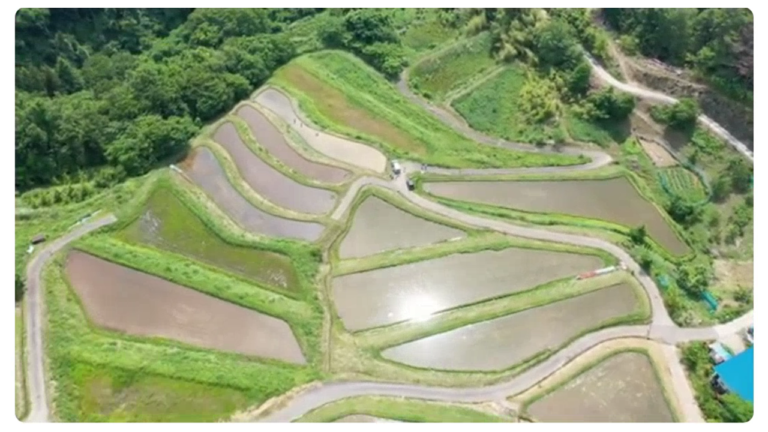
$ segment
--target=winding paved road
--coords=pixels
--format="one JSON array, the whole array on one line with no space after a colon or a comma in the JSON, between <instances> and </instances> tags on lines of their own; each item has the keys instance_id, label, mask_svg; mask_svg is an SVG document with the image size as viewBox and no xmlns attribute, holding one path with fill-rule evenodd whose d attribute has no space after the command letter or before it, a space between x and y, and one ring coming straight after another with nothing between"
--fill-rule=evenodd
<instances>
[{"instance_id":1,"label":"winding paved road","mask_svg":"<svg viewBox=\"0 0 768 432\"><path fill-rule=\"evenodd\" d=\"M296 396L280 408L259 420L265 422L290 421L318 407L337 400L361 395L383 395L455 402L474 402L497 401L528 389L556 371L582 353L603 342L617 338L640 337L656 340L672 348L674 344L690 341L714 339L737 332L752 324L752 312L730 323L708 328L678 328L668 315L658 288L625 251L611 243L598 239L516 225L466 214L427 199L408 190L403 175L392 181L370 177L361 178L352 185L332 215L335 220L342 218L360 189L367 186L381 187L398 192L413 204L438 214L455 219L472 226L486 228L520 237L565 243L596 248L606 251L625 263L637 276L651 302L652 320L650 325L612 327L583 336L544 361L505 382L477 388L453 388L373 382L331 382L308 390ZM30 398L32 404L28 421L47 421L49 413L45 392L41 313L41 271L47 260L70 242L92 231L116 221L113 215L86 223L48 245L27 266L28 292L27 296L28 375ZM537 148L529 145L492 138L470 128L463 122L444 110L429 103L412 93L407 84L405 73L396 87L412 102L424 107L457 131L480 143L531 152L556 153L586 156L590 161L579 166L484 170L455 170L430 168L431 173L480 175L523 172L548 173L590 170L612 163L611 157L605 153L566 146ZM665 103L675 103L675 98L619 82L590 59L594 69L599 77L620 90ZM703 115L700 120L752 161L752 155L747 147L710 119ZM675 383L678 393L690 400L690 390L679 362L670 362ZM695 405L685 408L687 421L701 420ZM405 166L407 170L417 169L418 165L406 161Z\"/></svg>"},{"instance_id":2,"label":"winding paved road","mask_svg":"<svg viewBox=\"0 0 768 432\"><path fill-rule=\"evenodd\" d=\"M26 305L26 324L28 353L27 364L27 378L29 398L31 405L29 414L27 418L27 422L44 422L48 420L49 412L45 386L45 356L42 339L43 326L42 319L42 290L41 275L43 267L50 258L71 242L97 229L115 222L117 220L113 215L109 215L80 225L60 238L48 244L34 256L27 266L26 273L27 282Z\"/></svg>"}]
</instances>

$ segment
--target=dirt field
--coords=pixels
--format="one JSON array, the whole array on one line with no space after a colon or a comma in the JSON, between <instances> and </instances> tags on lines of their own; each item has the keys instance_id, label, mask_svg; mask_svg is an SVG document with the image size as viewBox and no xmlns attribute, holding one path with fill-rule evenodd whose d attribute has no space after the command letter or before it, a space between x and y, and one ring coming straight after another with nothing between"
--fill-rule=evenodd
<instances>
[{"instance_id":1,"label":"dirt field","mask_svg":"<svg viewBox=\"0 0 768 432\"><path fill-rule=\"evenodd\" d=\"M242 196L229 182L223 169L211 151L206 148L199 148L191 155L183 165L184 171L210 198L219 207L239 225L249 231L267 236L286 237L309 241L316 241L322 234L324 226L318 223L298 221L283 218L269 214L255 207Z\"/></svg>"},{"instance_id":2,"label":"dirt field","mask_svg":"<svg viewBox=\"0 0 768 432\"><path fill-rule=\"evenodd\" d=\"M754 265L752 260L746 261L737 261L718 259L714 261L715 275L716 280L721 283L727 282L732 285L752 288L754 285Z\"/></svg>"},{"instance_id":3,"label":"dirt field","mask_svg":"<svg viewBox=\"0 0 768 432\"><path fill-rule=\"evenodd\" d=\"M89 317L96 325L134 335L173 339L189 344L212 349L283 360L288 362L304 364L305 360L298 344L290 328L284 321L232 304L150 275L109 262L81 252L75 251L69 254L66 265L66 274L80 298Z\"/></svg>"},{"instance_id":4,"label":"dirt field","mask_svg":"<svg viewBox=\"0 0 768 432\"><path fill-rule=\"evenodd\" d=\"M609 358L574 379L561 388L533 403L527 410L535 420L547 422L671 422L675 419L664 397L663 390L656 376L651 363L646 355L635 352L624 352Z\"/></svg>"},{"instance_id":5,"label":"dirt field","mask_svg":"<svg viewBox=\"0 0 768 432\"><path fill-rule=\"evenodd\" d=\"M292 291L299 289L298 277L289 257L284 255L259 249L236 246L226 242L211 230L168 189L162 188L153 193L147 203L147 207L144 213L121 232L120 236L132 242L146 243L155 247L177 253L249 278L261 283Z\"/></svg>"},{"instance_id":6,"label":"dirt field","mask_svg":"<svg viewBox=\"0 0 768 432\"><path fill-rule=\"evenodd\" d=\"M496 319L468 326L394 347L382 352L383 357L402 363L418 367L453 370L480 370L487 371L503 369L522 362L547 349L556 349L583 331L596 327L607 320L629 314L634 311L638 303L632 288L625 284L619 284L583 295Z\"/></svg>"},{"instance_id":7,"label":"dirt field","mask_svg":"<svg viewBox=\"0 0 768 432\"><path fill-rule=\"evenodd\" d=\"M313 148L331 158L356 166L376 172L384 172L386 168L386 157L379 151L369 146L349 140L311 128L301 120L295 111L290 100L282 93L273 89L267 89L259 94L254 101L273 112L294 129Z\"/></svg>"},{"instance_id":8,"label":"dirt field","mask_svg":"<svg viewBox=\"0 0 768 432\"><path fill-rule=\"evenodd\" d=\"M328 212L334 207L337 196L334 192L318 188L309 187L299 183L272 167L251 151L241 139L234 125L230 123L224 123L215 131L214 140L221 145L228 151L241 175L248 185L258 194L275 204L281 207L303 213L314 214L324 214Z\"/></svg>"},{"instance_id":9,"label":"dirt field","mask_svg":"<svg viewBox=\"0 0 768 432\"><path fill-rule=\"evenodd\" d=\"M677 165L677 160L662 146L656 142L643 139L637 139L646 153L657 167L669 167Z\"/></svg>"},{"instance_id":10,"label":"dirt field","mask_svg":"<svg viewBox=\"0 0 768 432\"><path fill-rule=\"evenodd\" d=\"M255 140L272 155L286 165L304 176L326 183L337 184L349 179L352 175L349 171L328 165L311 161L305 158L290 145L277 127L268 120L262 113L250 106L245 105L236 112L248 125Z\"/></svg>"},{"instance_id":11,"label":"dirt field","mask_svg":"<svg viewBox=\"0 0 768 432\"><path fill-rule=\"evenodd\" d=\"M391 250L409 248L431 244L450 239L465 237L465 233L459 230L422 219L397 208L376 197L369 197L360 205L355 213L352 226L340 245L339 254L341 259L356 258Z\"/></svg>"},{"instance_id":12,"label":"dirt field","mask_svg":"<svg viewBox=\"0 0 768 432\"><path fill-rule=\"evenodd\" d=\"M525 290L547 282L601 267L603 263L598 257L528 249L511 248L501 251L486 251L468 254L456 254L432 260L342 276L333 280L333 299L337 310L347 329L354 331L390 324L411 319L426 319L432 313L478 301Z\"/></svg>"},{"instance_id":13,"label":"dirt field","mask_svg":"<svg viewBox=\"0 0 768 432\"><path fill-rule=\"evenodd\" d=\"M425 184L425 190L435 195L454 199L506 207L531 212L568 214L583 217L599 219L633 227L645 225L651 237L675 254L682 255L688 252L688 246L680 240L655 207L643 198L627 179L621 177L606 180L542 181L508 181L486 182L481 181L461 182L438 182Z\"/></svg>"}]
</instances>

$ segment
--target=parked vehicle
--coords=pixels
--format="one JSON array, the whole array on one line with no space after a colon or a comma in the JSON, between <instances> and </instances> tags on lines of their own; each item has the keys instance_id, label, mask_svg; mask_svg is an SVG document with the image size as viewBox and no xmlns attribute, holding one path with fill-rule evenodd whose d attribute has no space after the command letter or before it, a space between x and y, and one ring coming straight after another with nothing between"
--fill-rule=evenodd
<instances>
[{"instance_id":1,"label":"parked vehicle","mask_svg":"<svg viewBox=\"0 0 768 432\"><path fill-rule=\"evenodd\" d=\"M402 170L402 167L398 161L394 160L391 163L392 170L395 175L397 175L401 174Z\"/></svg>"}]
</instances>

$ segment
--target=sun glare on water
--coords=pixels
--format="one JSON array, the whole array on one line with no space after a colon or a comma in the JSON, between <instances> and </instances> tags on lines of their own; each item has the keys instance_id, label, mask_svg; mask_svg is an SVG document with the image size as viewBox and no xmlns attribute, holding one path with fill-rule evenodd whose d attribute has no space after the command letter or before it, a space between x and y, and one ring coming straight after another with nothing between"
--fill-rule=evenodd
<instances>
[{"instance_id":1,"label":"sun glare on water","mask_svg":"<svg viewBox=\"0 0 768 432\"><path fill-rule=\"evenodd\" d=\"M434 298L421 293L419 295L408 299L406 303L402 305L403 315L406 320L411 320L419 322L428 320L433 314L441 309L439 302Z\"/></svg>"}]
</instances>

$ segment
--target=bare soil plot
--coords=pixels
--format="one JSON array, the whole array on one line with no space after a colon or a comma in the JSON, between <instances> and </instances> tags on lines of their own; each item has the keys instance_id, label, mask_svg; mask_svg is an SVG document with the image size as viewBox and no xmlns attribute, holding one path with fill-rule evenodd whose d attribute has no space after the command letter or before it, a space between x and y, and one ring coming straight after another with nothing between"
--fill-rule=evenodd
<instances>
[{"instance_id":1,"label":"bare soil plot","mask_svg":"<svg viewBox=\"0 0 768 432\"><path fill-rule=\"evenodd\" d=\"M638 305L638 300L632 288L624 283L544 306L527 310L504 317L471 325L411 342L385 350L381 354L386 358L415 367L449 370L485 371L500 370L523 362L546 350L556 349L574 337L611 319L632 313Z\"/></svg>"},{"instance_id":2,"label":"bare soil plot","mask_svg":"<svg viewBox=\"0 0 768 432\"><path fill-rule=\"evenodd\" d=\"M283 321L215 298L151 275L121 266L85 253L75 251L69 254L66 265L67 276L79 296L88 315L93 322L102 327L135 335L167 338L202 347L262 357L273 358L304 365L305 360L300 348L289 326Z\"/></svg>"},{"instance_id":3,"label":"bare soil plot","mask_svg":"<svg viewBox=\"0 0 768 432\"><path fill-rule=\"evenodd\" d=\"M353 331L385 325L411 319L426 319L435 312L525 290L550 281L574 275L581 272L599 268L602 264L601 258L593 256L528 249L511 248L501 251L488 251L466 254L456 254L432 260L342 276L333 280L333 299L337 310L346 328Z\"/></svg>"},{"instance_id":4,"label":"bare soil plot","mask_svg":"<svg viewBox=\"0 0 768 432\"><path fill-rule=\"evenodd\" d=\"M398 208L376 197L369 197L360 205L355 213L352 226L344 238L339 248L339 255L342 259L362 257L391 250L415 247L466 236L463 231L420 218Z\"/></svg>"},{"instance_id":5,"label":"bare soil plot","mask_svg":"<svg viewBox=\"0 0 768 432\"><path fill-rule=\"evenodd\" d=\"M333 184L340 183L350 178L352 174L348 170L308 160L301 155L290 145L277 127L259 111L250 106L246 105L237 110L237 115L247 123L255 140L277 159L306 177Z\"/></svg>"},{"instance_id":6,"label":"bare soil plot","mask_svg":"<svg viewBox=\"0 0 768 432\"><path fill-rule=\"evenodd\" d=\"M180 254L252 279L258 282L293 291L298 290L299 286L298 277L289 257L278 253L230 244L226 242L210 229L167 188L161 188L153 193L148 201L145 212L121 232L120 236L130 241L148 244L158 248Z\"/></svg>"},{"instance_id":7,"label":"bare soil plot","mask_svg":"<svg viewBox=\"0 0 768 432\"><path fill-rule=\"evenodd\" d=\"M669 167L677 165L677 160L661 145L653 141L640 138L638 140L642 147L646 153L657 167Z\"/></svg>"},{"instance_id":8,"label":"bare soil plot","mask_svg":"<svg viewBox=\"0 0 768 432\"><path fill-rule=\"evenodd\" d=\"M379 151L369 146L317 130L304 123L295 110L290 99L279 91L269 88L258 94L254 101L273 112L289 125L314 149L331 158L356 166L376 172L384 172L386 168L386 157Z\"/></svg>"},{"instance_id":9,"label":"bare soil plot","mask_svg":"<svg viewBox=\"0 0 768 432\"><path fill-rule=\"evenodd\" d=\"M532 404L527 410L536 421L552 422L673 422L674 418L664 396L663 390L656 376L653 365L645 354L634 352L624 352L613 356L600 363L553 392Z\"/></svg>"},{"instance_id":10,"label":"bare soil plot","mask_svg":"<svg viewBox=\"0 0 768 432\"><path fill-rule=\"evenodd\" d=\"M524 181L487 181L445 182L426 183L424 187L426 191L435 195L452 199L505 207L530 212L564 214L603 220L620 224L630 227L645 225L651 237L675 254L682 255L688 252L688 247L676 234L654 206L642 197L629 181L623 177L603 180Z\"/></svg>"},{"instance_id":11,"label":"bare soil plot","mask_svg":"<svg viewBox=\"0 0 768 432\"><path fill-rule=\"evenodd\" d=\"M198 185L211 199L218 206L237 223L248 231L267 236L285 237L309 241L316 241L322 234L324 226L318 223L292 220L276 216L265 212L255 207L240 194L229 182L223 169L211 151L206 148L199 148L194 151L182 165L184 171L190 179Z\"/></svg>"},{"instance_id":12,"label":"bare soil plot","mask_svg":"<svg viewBox=\"0 0 768 432\"><path fill-rule=\"evenodd\" d=\"M219 126L214 135L214 140L220 144L228 151L241 175L248 185L258 194L277 205L297 212L313 214L324 214L328 212L334 207L337 196L334 192L318 188L309 187L299 183L272 167L250 150L240 137L235 126L228 122Z\"/></svg>"}]
</instances>

